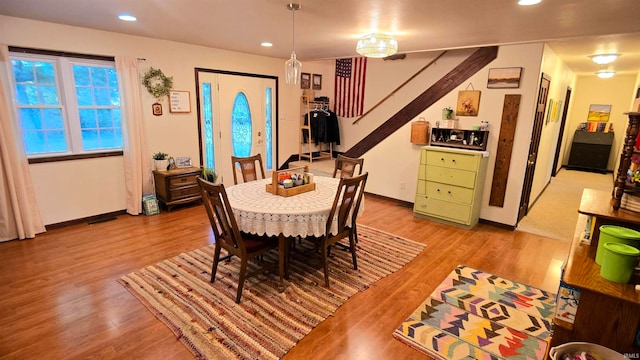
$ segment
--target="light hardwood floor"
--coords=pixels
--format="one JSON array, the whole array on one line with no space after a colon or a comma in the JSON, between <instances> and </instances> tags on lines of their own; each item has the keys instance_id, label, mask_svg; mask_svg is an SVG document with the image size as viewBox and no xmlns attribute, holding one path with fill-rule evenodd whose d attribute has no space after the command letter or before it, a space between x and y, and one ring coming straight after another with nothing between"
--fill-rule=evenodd
<instances>
[{"instance_id":1,"label":"light hardwood floor","mask_svg":"<svg viewBox=\"0 0 640 360\"><path fill-rule=\"evenodd\" d=\"M192 355L159 320L115 280L120 276L181 253L213 243L212 232L202 206L190 206L148 217L124 215L113 221L92 225L82 224L49 231L31 240L0 243L0 321L2 328L0 339L0 359L193 359ZM348 300L335 314L317 327L286 355L284 359L425 359L424 355L392 338L392 332L435 288L457 264L463 264L553 292L557 290L560 268L569 250L569 243L481 224L469 231L413 217L412 210L388 200L367 196L363 213L358 222L426 244L426 249L408 265Z\"/></svg>"}]
</instances>

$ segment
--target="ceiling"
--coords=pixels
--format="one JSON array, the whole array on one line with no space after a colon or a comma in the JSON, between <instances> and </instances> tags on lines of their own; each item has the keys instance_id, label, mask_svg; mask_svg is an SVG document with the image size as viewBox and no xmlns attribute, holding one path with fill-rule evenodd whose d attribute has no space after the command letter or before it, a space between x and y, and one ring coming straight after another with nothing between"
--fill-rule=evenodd
<instances>
[{"instance_id":1,"label":"ceiling","mask_svg":"<svg viewBox=\"0 0 640 360\"><path fill-rule=\"evenodd\" d=\"M375 31L392 33L399 42L399 52L403 53L483 46L535 42L546 42L576 74L593 74L600 68L587 57L598 52L616 52L623 55L611 66L619 73L640 73L640 0L545 0L534 6L518 6L515 0L393 0L298 0L302 10L295 12L295 50L300 61L356 56L355 45L359 36ZM292 49L292 12L287 9L288 0L55 0L0 0L0 14L128 34L176 41L287 59ZM116 19L119 13L130 13L138 18L138 22L126 22ZM264 40L274 44L269 48L259 46Z\"/></svg>"}]
</instances>

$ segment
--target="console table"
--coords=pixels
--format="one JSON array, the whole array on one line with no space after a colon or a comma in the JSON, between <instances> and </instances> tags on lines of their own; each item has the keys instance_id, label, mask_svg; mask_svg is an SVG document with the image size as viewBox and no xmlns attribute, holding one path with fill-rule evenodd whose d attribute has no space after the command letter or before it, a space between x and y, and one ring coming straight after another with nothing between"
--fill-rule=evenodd
<instances>
[{"instance_id":1,"label":"console table","mask_svg":"<svg viewBox=\"0 0 640 360\"><path fill-rule=\"evenodd\" d=\"M554 332L550 346L556 346L567 342L584 341L599 344L619 352L636 354L640 353L640 347L635 344L635 338L640 322L640 292L635 291L634 279L628 284L620 284L609 281L600 276L600 266L595 263L595 257L599 235L599 226L607 224L617 225L640 230L640 213L622 209L613 210L613 199L610 192L584 189L578 213L592 216L595 222L590 244L580 242L585 230L582 225L577 228L566 264L563 280L567 285L578 289L581 293L575 319L572 324L556 319L554 321Z\"/></svg>"},{"instance_id":2,"label":"console table","mask_svg":"<svg viewBox=\"0 0 640 360\"><path fill-rule=\"evenodd\" d=\"M194 167L180 168L173 170L162 171L154 170L153 172L157 199L166 206L168 213L173 206L197 201L201 201L201 196L199 187L197 181L197 177L200 176L202 169Z\"/></svg>"}]
</instances>

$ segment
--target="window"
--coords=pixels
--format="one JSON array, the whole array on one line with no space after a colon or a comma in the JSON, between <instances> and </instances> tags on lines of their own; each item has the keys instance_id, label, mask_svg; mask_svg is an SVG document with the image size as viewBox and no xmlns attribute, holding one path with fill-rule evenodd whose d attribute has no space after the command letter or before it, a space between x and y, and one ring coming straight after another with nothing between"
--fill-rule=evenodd
<instances>
[{"instance_id":1,"label":"window","mask_svg":"<svg viewBox=\"0 0 640 360\"><path fill-rule=\"evenodd\" d=\"M15 104L26 154L31 158L35 157L75 155L117 150L122 150L120 95L114 61L108 61L40 54L30 54L11 52L10 57L12 66Z\"/></svg>"},{"instance_id":2,"label":"window","mask_svg":"<svg viewBox=\"0 0 640 360\"><path fill-rule=\"evenodd\" d=\"M236 96L233 105L231 117L232 143L234 156L243 157L251 156L252 138L252 119L249 104L246 96L243 92L239 92Z\"/></svg>"}]
</instances>

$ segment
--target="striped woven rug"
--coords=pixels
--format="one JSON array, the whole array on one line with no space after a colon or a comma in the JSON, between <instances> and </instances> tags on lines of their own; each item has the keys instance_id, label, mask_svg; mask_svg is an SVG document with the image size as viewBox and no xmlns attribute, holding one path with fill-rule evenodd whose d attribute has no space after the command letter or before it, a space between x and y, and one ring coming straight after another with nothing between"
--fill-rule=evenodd
<instances>
[{"instance_id":1,"label":"striped woven rug","mask_svg":"<svg viewBox=\"0 0 640 360\"><path fill-rule=\"evenodd\" d=\"M399 269L412 260L424 249L424 245L364 226L358 225L358 270L353 269L350 252L336 249L332 253L330 261L330 291L324 287L324 279L318 261L313 261L299 252L294 252L291 259L290 278L284 292L278 292L278 279L277 272L257 276L246 280L240 305L235 303L238 276L239 262L237 258L219 265L215 284L209 283L214 246L212 245L180 255L121 277L118 281L170 328L197 358L208 359L279 359L316 326L333 313L351 296L366 289L375 282ZM277 252L265 254L264 261L277 262ZM307 241L296 247L303 250Z\"/></svg>"},{"instance_id":2,"label":"striped woven rug","mask_svg":"<svg viewBox=\"0 0 640 360\"><path fill-rule=\"evenodd\" d=\"M395 331L393 336L403 342L438 359L486 359L541 360L546 358L548 347L552 332L552 324L555 306L555 294L465 266L459 265L413 313Z\"/></svg>"}]
</instances>

